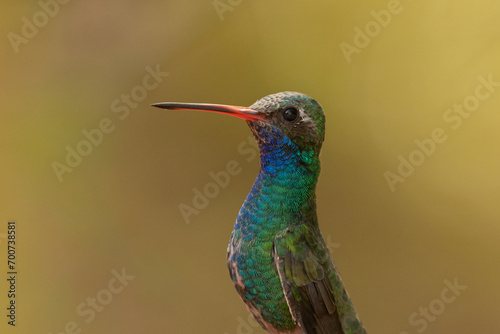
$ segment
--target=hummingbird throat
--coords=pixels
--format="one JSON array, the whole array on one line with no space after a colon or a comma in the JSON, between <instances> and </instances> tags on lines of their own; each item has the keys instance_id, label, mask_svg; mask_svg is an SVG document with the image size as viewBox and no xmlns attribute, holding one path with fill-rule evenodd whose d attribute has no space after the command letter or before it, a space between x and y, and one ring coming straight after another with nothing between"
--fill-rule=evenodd
<instances>
[{"instance_id":1,"label":"hummingbird throat","mask_svg":"<svg viewBox=\"0 0 500 334\"><path fill-rule=\"evenodd\" d=\"M319 155L320 147L311 145L304 145L308 142L304 142L300 146L296 141L291 139L279 129L268 124L260 122L248 122L250 127L259 146L261 165L261 170L273 175L280 174L284 174L290 177L309 178L314 181L315 186L320 170L320 166ZM293 182L292 178L289 182Z\"/></svg>"},{"instance_id":2,"label":"hummingbird throat","mask_svg":"<svg viewBox=\"0 0 500 334\"><path fill-rule=\"evenodd\" d=\"M289 138L280 130L271 126L251 124L250 126L259 145L261 165L259 173L238 217L238 223L245 225L252 225L258 230L263 227L269 232L274 229L278 230L291 225L307 222L317 224L315 194L316 183L320 172L319 152L311 148L302 149ZM252 211L257 208L264 213L257 218Z\"/></svg>"}]
</instances>

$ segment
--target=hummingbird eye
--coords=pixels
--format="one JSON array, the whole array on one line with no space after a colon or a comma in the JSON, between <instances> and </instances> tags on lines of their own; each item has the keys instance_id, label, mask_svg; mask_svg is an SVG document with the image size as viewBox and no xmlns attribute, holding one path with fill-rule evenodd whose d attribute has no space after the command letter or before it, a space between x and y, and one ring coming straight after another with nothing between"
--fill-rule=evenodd
<instances>
[{"instance_id":1,"label":"hummingbird eye","mask_svg":"<svg viewBox=\"0 0 500 334\"><path fill-rule=\"evenodd\" d=\"M296 108L289 108L285 110L284 110L282 114L284 119L289 122L295 121L297 118L299 114Z\"/></svg>"}]
</instances>

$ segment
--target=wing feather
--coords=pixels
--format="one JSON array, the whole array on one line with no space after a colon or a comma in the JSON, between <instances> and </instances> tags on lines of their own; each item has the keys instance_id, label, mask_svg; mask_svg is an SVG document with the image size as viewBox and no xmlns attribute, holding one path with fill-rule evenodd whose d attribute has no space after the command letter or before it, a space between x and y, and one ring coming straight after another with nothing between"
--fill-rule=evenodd
<instances>
[{"instance_id":1,"label":"wing feather","mask_svg":"<svg viewBox=\"0 0 500 334\"><path fill-rule=\"evenodd\" d=\"M317 237L310 232L308 226L303 226L295 228L288 228L285 232L275 239L274 248L274 257L286 299L291 313L294 319L301 327L305 334L345 334L342 328L331 284L323 266L315 254L324 253L324 243L318 242Z\"/></svg>"}]
</instances>

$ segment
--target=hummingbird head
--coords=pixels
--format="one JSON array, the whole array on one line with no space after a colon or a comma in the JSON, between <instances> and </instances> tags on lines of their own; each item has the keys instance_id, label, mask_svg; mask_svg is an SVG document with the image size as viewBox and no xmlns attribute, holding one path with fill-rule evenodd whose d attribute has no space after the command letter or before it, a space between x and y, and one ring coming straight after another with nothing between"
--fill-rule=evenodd
<instances>
[{"instance_id":1,"label":"hummingbird head","mask_svg":"<svg viewBox=\"0 0 500 334\"><path fill-rule=\"evenodd\" d=\"M313 150L318 154L324 139L325 129L325 116L322 108L316 100L304 94L296 92L282 92L269 95L255 102L249 109L259 112L260 118L255 120L248 120L249 126L261 145L271 145L275 144L276 137L285 136L301 150Z\"/></svg>"},{"instance_id":2,"label":"hummingbird head","mask_svg":"<svg viewBox=\"0 0 500 334\"><path fill-rule=\"evenodd\" d=\"M279 138L288 138L300 151L311 150L318 154L324 139L325 129L325 116L322 107L312 98L304 94L296 92L280 92L262 98L249 107L242 107L216 104L167 102L153 104L153 106L166 109L183 110L187 109L209 111L234 116L246 120L259 143L261 148L266 147L271 148Z\"/></svg>"}]
</instances>

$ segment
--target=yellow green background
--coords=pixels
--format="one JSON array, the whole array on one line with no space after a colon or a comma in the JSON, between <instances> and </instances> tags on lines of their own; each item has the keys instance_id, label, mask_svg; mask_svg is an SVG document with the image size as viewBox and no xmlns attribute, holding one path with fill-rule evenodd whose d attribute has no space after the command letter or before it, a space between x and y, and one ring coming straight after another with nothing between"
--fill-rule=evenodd
<instances>
[{"instance_id":1,"label":"yellow green background","mask_svg":"<svg viewBox=\"0 0 500 334\"><path fill-rule=\"evenodd\" d=\"M62 333L70 320L84 333L264 333L247 320L249 315L230 282L225 261L227 243L236 216L258 170L258 159L247 161L236 149L250 134L245 122L234 118L198 112L176 112L151 108L150 103L165 101L205 102L249 105L262 96L285 90L299 91L312 96L323 105L327 118L327 133L322 153L322 170L317 191L320 227L332 246L332 255L369 334L460 333L498 333L500 306L500 250L500 86L455 130L442 117L447 110L475 93L481 76L500 82L500 2L491 0L476 2L456 1L402 0L396 13L348 63L340 47L342 42L354 45L355 30L375 20L370 11L387 10L388 1L353 3L345 1L220 1L231 8L219 16L212 1L91 1L60 3L58 10L16 53L8 36L22 33L23 17L30 21L42 10L38 1L5 2L1 15L0 82L0 332L5 333ZM193 188L201 189L212 180L208 173L223 170L230 160L237 160L243 170L187 224L178 210L179 204L193 205ZM18 224L18 273L17 327L7 326L6 234L9 219ZM442 128L447 136L404 183L397 183L392 192L383 173L397 173L400 155L406 158L417 148L415 141L429 138L434 128ZM60 183L51 164L65 162L67 145L74 149L85 138L81 131L94 129L107 117L115 127ZM89 323L76 312L77 306L106 288L116 269L136 277ZM170 74L122 119L110 108L114 100L142 85L147 65ZM410 324L409 317L423 308L438 305L445 280L456 280L467 288L425 327Z\"/></svg>"}]
</instances>

